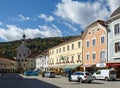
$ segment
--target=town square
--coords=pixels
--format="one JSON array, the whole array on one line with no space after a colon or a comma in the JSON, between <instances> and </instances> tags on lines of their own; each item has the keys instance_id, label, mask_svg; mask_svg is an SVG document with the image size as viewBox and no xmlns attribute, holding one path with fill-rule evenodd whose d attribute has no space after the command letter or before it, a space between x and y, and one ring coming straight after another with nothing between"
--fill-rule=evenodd
<instances>
[{"instance_id":1,"label":"town square","mask_svg":"<svg viewBox=\"0 0 120 88\"><path fill-rule=\"evenodd\" d=\"M0 17L0 88L80 88L78 87L85 88L102 88L100 87L109 88L120 88L120 0L105 0L107 1L101 0L64 0L56 1L58 0L42 1L26 1L22 0L20 1L14 0L13 3L9 1L0 1L0 9L1 14Z\"/></svg>"}]
</instances>

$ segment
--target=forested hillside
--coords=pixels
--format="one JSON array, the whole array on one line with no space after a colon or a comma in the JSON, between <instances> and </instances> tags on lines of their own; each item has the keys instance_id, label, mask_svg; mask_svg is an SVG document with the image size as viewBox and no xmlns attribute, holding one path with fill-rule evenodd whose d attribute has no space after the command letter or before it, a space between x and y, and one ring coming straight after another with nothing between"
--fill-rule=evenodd
<instances>
[{"instance_id":1,"label":"forested hillside","mask_svg":"<svg viewBox=\"0 0 120 88\"><path fill-rule=\"evenodd\" d=\"M32 52L34 52L38 50L41 51L45 51L43 50L48 49L58 44L68 40L74 37L77 37L75 36L67 36L69 37L64 37L60 38L62 37L57 37L43 38L28 39L26 40L27 42L27 47L31 49ZM16 48L21 44L21 40L16 40L18 41L5 42L1 42L0 45L0 53L5 54L3 55L9 56L16 57Z\"/></svg>"}]
</instances>

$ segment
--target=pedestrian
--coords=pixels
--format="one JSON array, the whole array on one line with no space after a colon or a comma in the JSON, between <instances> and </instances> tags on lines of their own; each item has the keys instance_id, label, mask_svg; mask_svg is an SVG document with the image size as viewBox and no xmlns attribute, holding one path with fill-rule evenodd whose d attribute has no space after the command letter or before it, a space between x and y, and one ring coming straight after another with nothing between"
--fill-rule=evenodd
<instances>
[{"instance_id":1,"label":"pedestrian","mask_svg":"<svg viewBox=\"0 0 120 88\"><path fill-rule=\"evenodd\" d=\"M68 81L71 81L71 70L69 70L68 73Z\"/></svg>"}]
</instances>

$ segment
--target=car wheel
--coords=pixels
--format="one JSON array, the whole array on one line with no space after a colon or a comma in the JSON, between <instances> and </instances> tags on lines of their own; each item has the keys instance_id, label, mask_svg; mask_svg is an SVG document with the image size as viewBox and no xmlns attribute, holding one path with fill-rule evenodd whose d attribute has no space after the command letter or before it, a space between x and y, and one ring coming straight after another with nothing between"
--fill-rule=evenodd
<instances>
[{"instance_id":1,"label":"car wheel","mask_svg":"<svg viewBox=\"0 0 120 88\"><path fill-rule=\"evenodd\" d=\"M96 78L97 77L93 76L93 79L96 80Z\"/></svg>"},{"instance_id":2,"label":"car wheel","mask_svg":"<svg viewBox=\"0 0 120 88\"><path fill-rule=\"evenodd\" d=\"M115 81L117 79L112 79L112 81Z\"/></svg>"},{"instance_id":3,"label":"car wheel","mask_svg":"<svg viewBox=\"0 0 120 88\"><path fill-rule=\"evenodd\" d=\"M82 78L78 78L80 79L78 80L80 85L82 82Z\"/></svg>"},{"instance_id":4,"label":"car wheel","mask_svg":"<svg viewBox=\"0 0 120 88\"><path fill-rule=\"evenodd\" d=\"M109 80L108 77L105 77L105 80L108 81Z\"/></svg>"}]
</instances>

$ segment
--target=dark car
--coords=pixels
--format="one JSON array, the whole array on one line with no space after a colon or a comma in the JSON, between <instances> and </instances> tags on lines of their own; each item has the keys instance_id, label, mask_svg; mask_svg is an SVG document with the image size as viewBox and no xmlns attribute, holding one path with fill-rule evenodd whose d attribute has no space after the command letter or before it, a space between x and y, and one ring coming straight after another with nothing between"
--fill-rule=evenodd
<instances>
[{"instance_id":1,"label":"dark car","mask_svg":"<svg viewBox=\"0 0 120 88\"><path fill-rule=\"evenodd\" d=\"M38 76L40 74L38 72L32 71L28 71L24 72L24 75L27 76Z\"/></svg>"}]
</instances>

